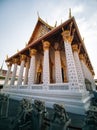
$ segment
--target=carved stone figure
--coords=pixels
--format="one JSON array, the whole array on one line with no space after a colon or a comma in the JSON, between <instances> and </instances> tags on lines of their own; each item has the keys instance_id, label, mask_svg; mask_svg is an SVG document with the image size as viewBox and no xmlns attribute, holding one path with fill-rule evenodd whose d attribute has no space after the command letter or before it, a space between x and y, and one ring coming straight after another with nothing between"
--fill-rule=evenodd
<instances>
[{"instance_id":1,"label":"carved stone figure","mask_svg":"<svg viewBox=\"0 0 97 130\"><path fill-rule=\"evenodd\" d=\"M87 116L86 114L85 123L83 129L84 130L95 130L93 129L97 130L97 126L96 128L97 124L97 107L95 106L90 106L89 110L86 112Z\"/></svg>"},{"instance_id":2,"label":"carved stone figure","mask_svg":"<svg viewBox=\"0 0 97 130\"><path fill-rule=\"evenodd\" d=\"M54 104L53 106L54 108L54 112L53 121L60 124L62 123L66 123L69 119L69 118L63 106L58 104Z\"/></svg>"},{"instance_id":3,"label":"carved stone figure","mask_svg":"<svg viewBox=\"0 0 97 130\"><path fill-rule=\"evenodd\" d=\"M19 111L17 116L16 117L16 118L13 122L13 128L14 130L23 129L24 130L29 128L29 130L31 129L32 125L32 110L33 110L31 101L28 99L22 99L20 103Z\"/></svg>"},{"instance_id":4,"label":"carved stone figure","mask_svg":"<svg viewBox=\"0 0 97 130\"><path fill-rule=\"evenodd\" d=\"M45 123L48 119L48 113L45 106L45 102L38 100L34 100L35 111L34 114L34 119L35 117L37 121L35 122L39 122L37 124L37 128L34 129L38 130L40 129L41 130L46 130L48 126L46 125L45 127Z\"/></svg>"},{"instance_id":5,"label":"carved stone figure","mask_svg":"<svg viewBox=\"0 0 97 130\"><path fill-rule=\"evenodd\" d=\"M1 117L5 118L3 117L7 118L8 114L9 102L9 95L4 94L0 94L0 117L3 118Z\"/></svg>"},{"instance_id":6,"label":"carved stone figure","mask_svg":"<svg viewBox=\"0 0 97 130\"><path fill-rule=\"evenodd\" d=\"M93 91L93 96L94 96L91 100L91 105L93 105L97 107L97 92L95 91Z\"/></svg>"}]
</instances>

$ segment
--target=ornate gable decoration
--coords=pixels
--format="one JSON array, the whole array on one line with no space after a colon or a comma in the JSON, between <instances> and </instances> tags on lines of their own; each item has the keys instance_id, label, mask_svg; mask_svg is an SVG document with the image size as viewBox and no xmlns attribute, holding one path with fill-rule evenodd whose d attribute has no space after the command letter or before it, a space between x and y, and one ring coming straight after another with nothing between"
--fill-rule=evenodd
<instances>
[{"instance_id":1,"label":"ornate gable decoration","mask_svg":"<svg viewBox=\"0 0 97 130\"><path fill-rule=\"evenodd\" d=\"M28 43L29 44L30 44L34 41L38 39L49 32L51 30L52 30L53 27L52 27L45 22L39 17L38 16L38 20L34 30L30 39Z\"/></svg>"}]
</instances>

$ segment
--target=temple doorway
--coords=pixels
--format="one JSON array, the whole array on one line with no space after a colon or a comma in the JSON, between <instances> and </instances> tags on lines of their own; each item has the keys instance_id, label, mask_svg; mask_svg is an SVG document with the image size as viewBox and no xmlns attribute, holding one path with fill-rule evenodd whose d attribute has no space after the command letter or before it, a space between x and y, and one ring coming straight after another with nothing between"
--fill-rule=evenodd
<instances>
[{"instance_id":1,"label":"temple doorway","mask_svg":"<svg viewBox=\"0 0 97 130\"><path fill-rule=\"evenodd\" d=\"M41 72L37 72L37 83L40 84L41 82Z\"/></svg>"}]
</instances>

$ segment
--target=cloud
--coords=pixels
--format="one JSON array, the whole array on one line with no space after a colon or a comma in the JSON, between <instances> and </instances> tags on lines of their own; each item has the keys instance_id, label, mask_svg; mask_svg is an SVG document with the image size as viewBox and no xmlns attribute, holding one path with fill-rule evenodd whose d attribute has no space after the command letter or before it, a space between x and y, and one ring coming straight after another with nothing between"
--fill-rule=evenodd
<instances>
[{"instance_id":1,"label":"cloud","mask_svg":"<svg viewBox=\"0 0 97 130\"><path fill-rule=\"evenodd\" d=\"M84 6L83 5L80 5L76 6L73 8L72 9L73 14L75 14L82 13L84 10Z\"/></svg>"}]
</instances>

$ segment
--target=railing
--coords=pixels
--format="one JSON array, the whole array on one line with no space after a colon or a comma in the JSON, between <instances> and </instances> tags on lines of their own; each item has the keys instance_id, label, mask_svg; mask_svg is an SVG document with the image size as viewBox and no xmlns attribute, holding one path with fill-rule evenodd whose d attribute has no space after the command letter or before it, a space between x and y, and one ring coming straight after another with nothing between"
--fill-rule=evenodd
<instances>
[{"instance_id":1,"label":"railing","mask_svg":"<svg viewBox=\"0 0 97 130\"><path fill-rule=\"evenodd\" d=\"M48 87L49 87L48 90L68 90L69 88L69 87L68 83L59 83L57 84L49 84ZM30 87L33 89L43 89L43 84L35 84Z\"/></svg>"},{"instance_id":2,"label":"railing","mask_svg":"<svg viewBox=\"0 0 97 130\"><path fill-rule=\"evenodd\" d=\"M19 87L20 89L24 89L28 88L28 85L20 85Z\"/></svg>"},{"instance_id":3,"label":"railing","mask_svg":"<svg viewBox=\"0 0 97 130\"><path fill-rule=\"evenodd\" d=\"M7 88L12 89L10 88L14 89L18 89L16 88L21 89L29 89L30 88L34 90L40 90L44 89L43 84L35 84L31 85L22 85L16 86L18 85L12 85L5 88L9 89ZM58 83L54 84L48 84L47 86L49 91L50 90L69 90L69 84L67 83Z\"/></svg>"},{"instance_id":4,"label":"railing","mask_svg":"<svg viewBox=\"0 0 97 130\"><path fill-rule=\"evenodd\" d=\"M69 88L69 84L67 83L58 83L56 84L49 84L49 90L68 90Z\"/></svg>"},{"instance_id":5,"label":"railing","mask_svg":"<svg viewBox=\"0 0 97 130\"><path fill-rule=\"evenodd\" d=\"M31 84L31 89L43 89L43 86L42 88L43 84L33 84L32 86Z\"/></svg>"},{"instance_id":6,"label":"railing","mask_svg":"<svg viewBox=\"0 0 97 130\"><path fill-rule=\"evenodd\" d=\"M10 86L8 87L10 88L17 88L17 85L12 85Z\"/></svg>"}]
</instances>

